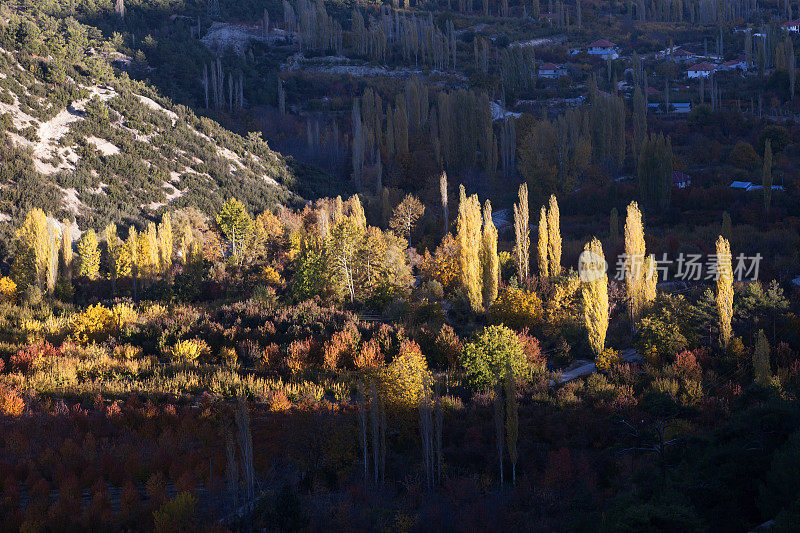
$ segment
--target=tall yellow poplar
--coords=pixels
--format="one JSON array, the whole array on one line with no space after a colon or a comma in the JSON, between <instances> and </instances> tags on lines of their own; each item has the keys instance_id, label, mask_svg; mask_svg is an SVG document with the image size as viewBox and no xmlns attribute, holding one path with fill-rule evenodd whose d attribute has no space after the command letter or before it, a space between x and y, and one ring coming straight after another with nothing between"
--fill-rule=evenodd
<instances>
[{"instance_id":1,"label":"tall yellow poplar","mask_svg":"<svg viewBox=\"0 0 800 533\"><path fill-rule=\"evenodd\" d=\"M161 223L158 228L158 248L160 267L160 272L167 274L171 271L172 266L173 244L173 231L170 213L164 213Z\"/></svg>"},{"instance_id":2,"label":"tall yellow poplar","mask_svg":"<svg viewBox=\"0 0 800 533\"><path fill-rule=\"evenodd\" d=\"M20 288L34 286L43 289L50 256L49 251L49 242L47 226L47 217L41 209L36 208L29 211L22 225L15 233L15 255L12 270L12 277Z\"/></svg>"},{"instance_id":3,"label":"tall yellow poplar","mask_svg":"<svg viewBox=\"0 0 800 533\"><path fill-rule=\"evenodd\" d=\"M457 222L457 237L461 283L467 295L472 310L476 312L480 311L482 307L481 266L480 262L481 226L481 216L480 205L476 195L467 199L463 185L460 185L460 198Z\"/></svg>"},{"instance_id":4,"label":"tall yellow poplar","mask_svg":"<svg viewBox=\"0 0 800 533\"><path fill-rule=\"evenodd\" d=\"M516 244L515 249L517 257L517 267L519 280L522 284L529 278L529 257L530 239L529 208L527 184L523 183L520 187L518 192L519 202L514 205L514 223Z\"/></svg>"},{"instance_id":5,"label":"tall yellow poplar","mask_svg":"<svg viewBox=\"0 0 800 533\"><path fill-rule=\"evenodd\" d=\"M143 276L152 280L158 272L159 261L158 260L158 248L157 229L155 224L150 222L147 227L146 231L139 235L139 248L138 252L139 264L138 273L140 277Z\"/></svg>"},{"instance_id":6,"label":"tall yellow poplar","mask_svg":"<svg viewBox=\"0 0 800 533\"><path fill-rule=\"evenodd\" d=\"M723 236L719 236L716 242L716 252L717 274L716 301L719 320L720 342L723 347L727 347L731 337L732 328L733 302L733 275L731 261L731 254L729 242Z\"/></svg>"},{"instance_id":7,"label":"tall yellow poplar","mask_svg":"<svg viewBox=\"0 0 800 533\"><path fill-rule=\"evenodd\" d=\"M96 280L99 274L100 258L97 235L93 229L86 230L79 240L77 245L79 266L78 271L79 275L87 277L91 280Z\"/></svg>"},{"instance_id":8,"label":"tall yellow poplar","mask_svg":"<svg viewBox=\"0 0 800 533\"><path fill-rule=\"evenodd\" d=\"M602 246L598 238L593 238L584 248L585 252L582 256L582 292L584 303L584 319L588 334L589 345L596 356L602 354L605 348L605 340L608 327L609 319L608 280Z\"/></svg>"},{"instance_id":9,"label":"tall yellow poplar","mask_svg":"<svg viewBox=\"0 0 800 533\"><path fill-rule=\"evenodd\" d=\"M654 255L648 255L643 264L645 278L644 279L644 290L643 297L644 305L648 305L654 302L657 296L657 290L658 274L656 261Z\"/></svg>"},{"instance_id":10,"label":"tall yellow poplar","mask_svg":"<svg viewBox=\"0 0 800 533\"><path fill-rule=\"evenodd\" d=\"M482 252L483 274L483 304L484 308L488 308L496 298L498 293L499 271L499 259L497 249L498 233L492 219L492 209L490 201L487 199L484 204L483 217Z\"/></svg>"},{"instance_id":11,"label":"tall yellow poplar","mask_svg":"<svg viewBox=\"0 0 800 533\"><path fill-rule=\"evenodd\" d=\"M540 217L538 229L537 260L538 260L539 276L545 278L549 276L548 253L548 242L549 238L547 222L547 210L545 206L542 206L540 210Z\"/></svg>"},{"instance_id":12,"label":"tall yellow poplar","mask_svg":"<svg viewBox=\"0 0 800 533\"><path fill-rule=\"evenodd\" d=\"M557 200L555 195L551 195L549 200L548 219L548 259L550 274L557 277L561 272L561 263L562 241L560 233L560 214Z\"/></svg>"},{"instance_id":13,"label":"tall yellow poplar","mask_svg":"<svg viewBox=\"0 0 800 533\"><path fill-rule=\"evenodd\" d=\"M636 201L628 205L624 231L625 237L625 276L626 288L629 304L629 313L633 323L638 318L645 303L645 295L646 291L645 282L646 274L644 266L645 250L644 232L641 212Z\"/></svg>"},{"instance_id":14,"label":"tall yellow poplar","mask_svg":"<svg viewBox=\"0 0 800 533\"><path fill-rule=\"evenodd\" d=\"M366 219L364 210L359 197L356 193L348 199L349 215L351 215L360 227L365 228L366 226Z\"/></svg>"},{"instance_id":15,"label":"tall yellow poplar","mask_svg":"<svg viewBox=\"0 0 800 533\"><path fill-rule=\"evenodd\" d=\"M48 261L46 279L47 290L49 294L53 294L58 279L59 267L59 255L60 249L59 244L60 238L59 229L57 223L54 219L49 219L47 227L48 233Z\"/></svg>"},{"instance_id":16,"label":"tall yellow poplar","mask_svg":"<svg viewBox=\"0 0 800 533\"><path fill-rule=\"evenodd\" d=\"M139 241L136 228L134 226L130 226L126 247L127 247L129 252L131 275L133 288L134 298L136 298L136 284L139 273L139 267L140 263L138 251L139 249Z\"/></svg>"},{"instance_id":17,"label":"tall yellow poplar","mask_svg":"<svg viewBox=\"0 0 800 533\"><path fill-rule=\"evenodd\" d=\"M60 250L61 270L63 278L68 281L71 280L72 274L73 251L72 244L71 225L68 220L64 219L62 222L61 231L61 243Z\"/></svg>"}]
</instances>

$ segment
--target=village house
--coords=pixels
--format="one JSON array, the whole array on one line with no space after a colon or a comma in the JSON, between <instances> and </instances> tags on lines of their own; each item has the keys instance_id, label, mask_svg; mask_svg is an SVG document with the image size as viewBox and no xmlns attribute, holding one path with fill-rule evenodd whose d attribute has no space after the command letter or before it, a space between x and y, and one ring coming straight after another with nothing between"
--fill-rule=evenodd
<instances>
[{"instance_id":1,"label":"village house","mask_svg":"<svg viewBox=\"0 0 800 533\"><path fill-rule=\"evenodd\" d=\"M618 50L615 44L605 39L601 39L591 43L588 47L588 54L591 55L599 56L605 59L616 59L620 56Z\"/></svg>"},{"instance_id":2,"label":"village house","mask_svg":"<svg viewBox=\"0 0 800 533\"><path fill-rule=\"evenodd\" d=\"M781 24L781 28L785 31L790 32L796 32L794 33L800 32L800 19L794 20L785 22Z\"/></svg>"},{"instance_id":3,"label":"village house","mask_svg":"<svg viewBox=\"0 0 800 533\"><path fill-rule=\"evenodd\" d=\"M746 72L748 69L746 61L742 58L738 58L736 59L727 61L723 63L719 66L719 70L724 71L740 70Z\"/></svg>"},{"instance_id":4,"label":"village house","mask_svg":"<svg viewBox=\"0 0 800 533\"><path fill-rule=\"evenodd\" d=\"M696 55L681 48L677 48L672 51L670 56L672 61L679 63L690 62L696 60L697 56Z\"/></svg>"},{"instance_id":5,"label":"village house","mask_svg":"<svg viewBox=\"0 0 800 533\"><path fill-rule=\"evenodd\" d=\"M564 67L557 65L553 63L546 63L539 68L538 73L538 78L549 79L557 79L567 75L567 71Z\"/></svg>"},{"instance_id":6,"label":"village house","mask_svg":"<svg viewBox=\"0 0 800 533\"><path fill-rule=\"evenodd\" d=\"M703 62L690 66L687 70L687 76L690 78L709 78L717 70L717 66L711 63L707 62Z\"/></svg>"}]
</instances>

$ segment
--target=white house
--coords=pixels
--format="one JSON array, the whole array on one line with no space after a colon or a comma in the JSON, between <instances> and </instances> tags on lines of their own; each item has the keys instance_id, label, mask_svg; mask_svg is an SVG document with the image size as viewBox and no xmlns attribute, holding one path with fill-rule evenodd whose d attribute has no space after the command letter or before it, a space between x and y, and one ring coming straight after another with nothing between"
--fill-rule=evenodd
<instances>
[{"instance_id":1,"label":"white house","mask_svg":"<svg viewBox=\"0 0 800 533\"><path fill-rule=\"evenodd\" d=\"M797 33L800 32L800 20L795 20L791 21L788 21L781 24L781 27L784 31Z\"/></svg>"},{"instance_id":2,"label":"white house","mask_svg":"<svg viewBox=\"0 0 800 533\"><path fill-rule=\"evenodd\" d=\"M605 59L616 59L620 56L618 50L615 44L604 39L600 39L592 43L588 46L588 54L599 56Z\"/></svg>"},{"instance_id":3,"label":"white house","mask_svg":"<svg viewBox=\"0 0 800 533\"><path fill-rule=\"evenodd\" d=\"M726 71L738 70L747 71L747 65L745 60L741 58L736 59L727 61L723 63L719 66L719 70Z\"/></svg>"},{"instance_id":4,"label":"white house","mask_svg":"<svg viewBox=\"0 0 800 533\"><path fill-rule=\"evenodd\" d=\"M708 78L717 70L717 66L711 63L705 62L704 62L690 66L687 70L687 76L690 78Z\"/></svg>"},{"instance_id":5,"label":"white house","mask_svg":"<svg viewBox=\"0 0 800 533\"><path fill-rule=\"evenodd\" d=\"M553 63L546 63L539 68L538 73L538 77L546 79L557 79L567 75L566 69L561 66L557 65Z\"/></svg>"}]
</instances>

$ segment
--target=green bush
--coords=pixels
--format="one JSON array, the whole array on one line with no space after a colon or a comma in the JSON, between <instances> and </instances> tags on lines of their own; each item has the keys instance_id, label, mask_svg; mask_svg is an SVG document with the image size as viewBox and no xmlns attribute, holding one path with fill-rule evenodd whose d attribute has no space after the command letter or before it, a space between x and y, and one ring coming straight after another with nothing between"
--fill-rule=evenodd
<instances>
[{"instance_id":1,"label":"green bush","mask_svg":"<svg viewBox=\"0 0 800 533\"><path fill-rule=\"evenodd\" d=\"M480 389L494 386L498 381L504 377L509 367L515 375L521 375L525 369L525 357L523 347L516 333L512 330L504 326L486 326L475 340L464 347L460 362L467 374L467 380L471 387Z\"/></svg>"}]
</instances>

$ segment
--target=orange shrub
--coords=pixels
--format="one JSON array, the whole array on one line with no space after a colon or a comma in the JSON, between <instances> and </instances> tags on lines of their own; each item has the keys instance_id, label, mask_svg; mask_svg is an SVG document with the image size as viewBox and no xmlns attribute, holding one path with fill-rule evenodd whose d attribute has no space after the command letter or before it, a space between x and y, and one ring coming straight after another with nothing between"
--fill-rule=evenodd
<instances>
[{"instance_id":1,"label":"orange shrub","mask_svg":"<svg viewBox=\"0 0 800 533\"><path fill-rule=\"evenodd\" d=\"M312 356L317 344L315 340L311 338L303 340L295 340L288 346L287 350L286 365L292 375L298 375L313 365L314 361Z\"/></svg>"},{"instance_id":2,"label":"orange shrub","mask_svg":"<svg viewBox=\"0 0 800 533\"><path fill-rule=\"evenodd\" d=\"M0 414L7 416L20 416L24 410L25 406L24 402L15 389L7 388L0 386Z\"/></svg>"},{"instance_id":3,"label":"orange shrub","mask_svg":"<svg viewBox=\"0 0 800 533\"><path fill-rule=\"evenodd\" d=\"M348 363L354 359L360 340L360 334L355 324L349 321L343 329L334 333L329 341L324 344L323 362L326 370L335 370L341 366Z\"/></svg>"},{"instance_id":4,"label":"orange shrub","mask_svg":"<svg viewBox=\"0 0 800 533\"><path fill-rule=\"evenodd\" d=\"M380 367L384 364L384 357L381 351L379 343L375 338L370 341L363 343L354 358L354 364L357 369L361 370Z\"/></svg>"}]
</instances>

